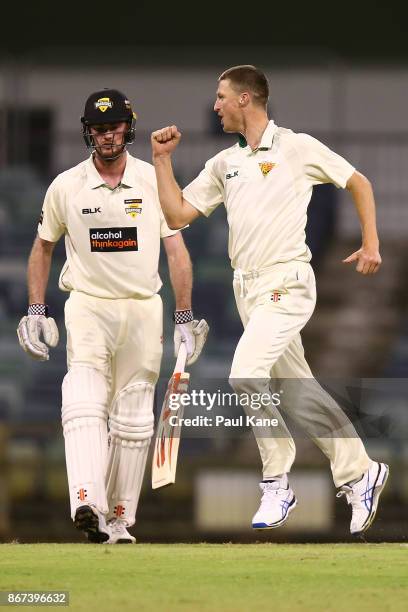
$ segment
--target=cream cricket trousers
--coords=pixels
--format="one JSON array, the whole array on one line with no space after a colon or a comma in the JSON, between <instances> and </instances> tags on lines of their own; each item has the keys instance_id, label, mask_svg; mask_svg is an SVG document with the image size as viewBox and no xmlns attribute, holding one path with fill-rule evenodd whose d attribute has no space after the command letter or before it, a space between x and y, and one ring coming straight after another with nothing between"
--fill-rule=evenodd
<instances>
[{"instance_id":1,"label":"cream cricket trousers","mask_svg":"<svg viewBox=\"0 0 408 612\"><path fill-rule=\"evenodd\" d=\"M122 389L140 381L155 385L159 375L162 352L162 301L158 294L146 299L108 299L98 298L73 290L65 305L65 321L67 332L67 357L68 369L75 365L81 365L98 369L104 376L107 383L111 402Z\"/></svg>"},{"instance_id":2,"label":"cream cricket trousers","mask_svg":"<svg viewBox=\"0 0 408 612\"><path fill-rule=\"evenodd\" d=\"M96 506L108 519L119 518L131 527L134 523L153 427L154 386L158 378L162 352L162 302L158 294L146 299L101 299L73 290L65 306L65 320L67 332L67 350L68 372L62 384L62 421L64 433L68 481L70 494L71 516L75 519L77 507L87 502Z\"/></svg>"},{"instance_id":3,"label":"cream cricket trousers","mask_svg":"<svg viewBox=\"0 0 408 612\"><path fill-rule=\"evenodd\" d=\"M335 401L316 381L305 359L300 332L312 315L316 301L316 290L314 274L310 264L300 261L284 262L262 271L246 272L235 270L233 287L238 310L244 327L244 332L236 348L230 375L230 382L235 392L247 394L272 391L283 391L280 407L268 406L268 417L277 418L280 426L254 430L262 461L264 479L289 472L295 458L295 444L281 414L286 411L292 419L317 445L330 460L334 483L338 487L361 476L369 467L371 461L354 427Z\"/></svg>"}]
</instances>

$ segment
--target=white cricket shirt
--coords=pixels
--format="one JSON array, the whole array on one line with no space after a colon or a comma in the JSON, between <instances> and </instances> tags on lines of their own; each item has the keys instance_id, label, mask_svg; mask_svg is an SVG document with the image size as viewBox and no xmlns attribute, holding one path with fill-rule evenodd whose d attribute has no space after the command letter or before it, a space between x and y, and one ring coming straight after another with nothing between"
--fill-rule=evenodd
<instances>
[{"instance_id":1,"label":"white cricket shirt","mask_svg":"<svg viewBox=\"0 0 408 612\"><path fill-rule=\"evenodd\" d=\"M159 203L155 173L152 165L133 157L127 153L126 168L120 185L114 189L106 185L93 164L92 157L57 176L47 191L38 228L38 234L44 240L55 242L64 234L67 259L60 274L59 287L65 291L77 290L96 297L106 298L150 297L160 289L161 281L158 272L158 265L160 250L160 238L172 235L178 232L168 229Z\"/></svg>"},{"instance_id":2,"label":"white cricket shirt","mask_svg":"<svg viewBox=\"0 0 408 612\"><path fill-rule=\"evenodd\" d=\"M247 271L264 269L276 263L294 260L310 261L311 255L305 241L305 229L307 218L307 208L311 198L313 186L324 183L333 183L338 187L344 188L355 168L343 158L311 136L278 127L271 119L262 137L259 147L254 151L248 146L244 137L240 137L239 143L221 152L209 160L200 174L183 191L184 198L207 217L221 202L225 204L229 226L229 252L232 268Z\"/></svg>"}]
</instances>

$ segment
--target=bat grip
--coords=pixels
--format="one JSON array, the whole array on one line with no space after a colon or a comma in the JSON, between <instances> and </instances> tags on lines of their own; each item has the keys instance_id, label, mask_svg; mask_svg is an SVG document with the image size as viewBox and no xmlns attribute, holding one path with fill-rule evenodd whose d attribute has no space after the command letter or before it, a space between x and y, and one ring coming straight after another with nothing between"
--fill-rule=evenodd
<instances>
[{"instance_id":1,"label":"bat grip","mask_svg":"<svg viewBox=\"0 0 408 612\"><path fill-rule=\"evenodd\" d=\"M187 357L187 350L186 343L182 341L180 345L177 357L177 359L175 367L174 372L183 372L185 368Z\"/></svg>"}]
</instances>

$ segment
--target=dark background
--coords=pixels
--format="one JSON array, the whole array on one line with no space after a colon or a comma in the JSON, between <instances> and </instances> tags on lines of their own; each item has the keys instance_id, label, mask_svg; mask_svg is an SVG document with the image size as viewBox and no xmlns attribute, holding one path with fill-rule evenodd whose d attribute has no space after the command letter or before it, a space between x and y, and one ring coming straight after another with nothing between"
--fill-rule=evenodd
<instances>
[{"instance_id":1,"label":"dark background","mask_svg":"<svg viewBox=\"0 0 408 612\"><path fill-rule=\"evenodd\" d=\"M293 56L303 47L313 48L317 59L358 60L364 62L402 62L408 58L408 46L406 32L408 9L403 3L387 2L294 2L290 3L262 2L219 3L215 2L110 2L106 1L57 3L48 0L30 3L8 3L2 9L2 34L0 38L0 49L18 56L29 54L40 55L50 46L67 47L67 53L75 53L75 49L106 46L101 59L114 56L118 47L129 48L148 45L150 56L156 59L164 46L180 47L180 54L184 45L204 46L207 58L212 46L257 47L262 55L262 48L271 46L277 50L277 61L284 61L285 55ZM197 62L196 58L188 57L184 61ZM127 61L124 52L120 60Z\"/></svg>"}]
</instances>

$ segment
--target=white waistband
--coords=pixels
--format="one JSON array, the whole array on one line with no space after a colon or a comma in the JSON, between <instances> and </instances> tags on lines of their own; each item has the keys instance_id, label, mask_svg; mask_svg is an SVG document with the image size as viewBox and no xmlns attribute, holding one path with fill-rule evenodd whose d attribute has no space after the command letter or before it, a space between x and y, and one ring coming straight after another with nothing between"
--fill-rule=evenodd
<instances>
[{"instance_id":1,"label":"white waistband","mask_svg":"<svg viewBox=\"0 0 408 612\"><path fill-rule=\"evenodd\" d=\"M239 280L240 290L240 297L243 298L245 294L245 282L246 280L258 278L261 274L267 271L272 269L272 265L271 267L258 270L243 271L242 269L238 268L234 270L234 280Z\"/></svg>"},{"instance_id":2,"label":"white waistband","mask_svg":"<svg viewBox=\"0 0 408 612\"><path fill-rule=\"evenodd\" d=\"M301 260L291 260L286 262L279 262L272 265L264 268L245 271L240 268L234 269L234 280L238 280L240 285L240 298L244 297L245 293L245 281L251 279L259 278L262 274L270 272L270 271L279 269L280 266L284 267L293 264L294 262L301 263L308 263Z\"/></svg>"},{"instance_id":3,"label":"white waistband","mask_svg":"<svg viewBox=\"0 0 408 612\"><path fill-rule=\"evenodd\" d=\"M262 272L259 270L243 271L242 269L238 268L234 271L234 279L243 280L258 278Z\"/></svg>"},{"instance_id":4,"label":"white waistband","mask_svg":"<svg viewBox=\"0 0 408 612\"><path fill-rule=\"evenodd\" d=\"M279 269L282 265L284 267L292 264L296 261L298 264L300 260L292 260L285 262L279 262L269 266L260 269L246 270L246 271L240 268L234 269L234 279L245 280L257 278L261 275L270 271Z\"/></svg>"}]
</instances>

